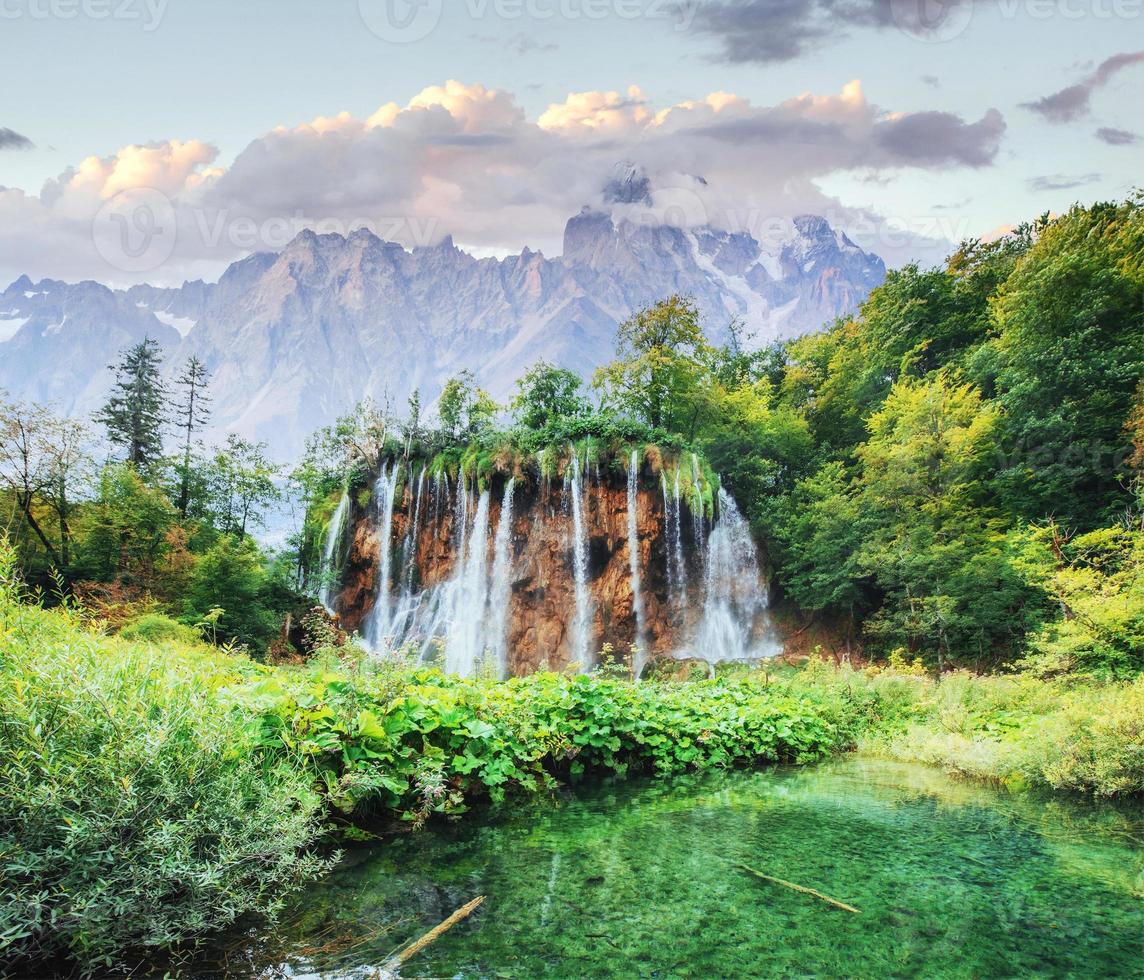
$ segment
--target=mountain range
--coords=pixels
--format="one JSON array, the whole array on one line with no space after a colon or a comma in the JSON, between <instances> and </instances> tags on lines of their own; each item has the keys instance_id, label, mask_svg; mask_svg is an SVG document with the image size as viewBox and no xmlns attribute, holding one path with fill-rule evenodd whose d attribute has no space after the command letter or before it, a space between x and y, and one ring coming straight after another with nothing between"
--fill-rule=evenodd
<instances>
[{"instance_id":1,"label":"mountain range","mask_svg":"<svg viewBox=\"0 0 1144 980\"><path fill-rule=\"evenodd\" d=\"M601 203L585 208L566 223L562 256L551 258L530 249L502 258L476 258L446 239L410 250L360 229L346 236L303 231L279 253L257 252L230 265L216 283L188 282L176 289L139 285L121 291L93 282L31 281L23 275L0 294L0 388L13 397L49 403L66 414L81 415L97 410L113 378L109 365L121 348L150 336L162 346L172 375L189 355L197 355L211 371L214 427L267 441L281 459L296 455L309 431L334 419L366 394L401 407L415 387L429 405L449 377L468 367L495 398L505 399L521 373L541 358L586 374L611 357L617 324L635 310L673 293L690 294L700 307L709 336L719 339L736 317L755 346L812 331L855 309L885 275L885 265L819 216L803 215L784 221L764 246L748 233L639 220L654 194L645 177L630 171L608 184Z\"/></svg>"}]
</instances>

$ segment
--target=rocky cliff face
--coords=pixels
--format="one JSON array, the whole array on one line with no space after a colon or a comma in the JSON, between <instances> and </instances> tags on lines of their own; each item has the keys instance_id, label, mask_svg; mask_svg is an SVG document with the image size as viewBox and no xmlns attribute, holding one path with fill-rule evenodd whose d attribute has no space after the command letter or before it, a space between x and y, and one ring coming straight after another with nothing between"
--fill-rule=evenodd
<instances>
[{"instance_id":1,"label":"rocky cliff face","mask_svg":"<svg viewBox=\"0 0 1144 980\"><path fill-rule=\"evenodd\" d=\"M576 523L572 495L580 493L582 512L589 667L608 643L625 660L636 643L640 662L667 656L692 656L713 661L776 653L766 612L765 587L748 538L749 568L735 568L755 597L731 611L738 633L724 650L701 649L711 605L711 569L720 561L710 550L720 525L709 517L696 516L666 488L664 477L642 467L635 494L630 494L623 472L588 472L582 486L568 480L515 479L508 534L500 535L506 475L494 477L482 514L479 494L467 493L467 503L458 506L456 489L430 482L418 492L418 481L409 477L396 494L391 522L385 524L381 494L352 512L347 531L349 547L334 605L345 628L360 631L373 646L414 645L430 660L436 656L428 636L436 629L441 649L454 643L449 634L479 620L478 651L493 651L504 642L503 672L518 676L540 669L561 669L580 660L577 651ZM390 551L386 615L390 636L376 636L384 546ZM497 594L498 537L507 545L507 580L502 597ZM632 575L629 508L634 520L637 577ZM485 583L472 569L484 568ZM471 602L474 590L485 597Z\"/></svg>"}]
</instances>

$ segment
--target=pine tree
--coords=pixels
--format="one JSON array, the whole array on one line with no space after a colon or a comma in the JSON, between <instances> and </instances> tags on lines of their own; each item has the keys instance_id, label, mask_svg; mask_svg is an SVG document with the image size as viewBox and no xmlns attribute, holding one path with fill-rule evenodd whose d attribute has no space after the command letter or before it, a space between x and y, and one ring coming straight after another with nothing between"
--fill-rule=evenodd
<instances>
[{"instance_id":1,"label":"pine tree","mask_svg":"<svg viewBox=\"0 0 1144 980\"><path fill-rule=\"evenodd\" d=\"M158 461L163 451L162 429L166 421L165 401L167 392L160 375L160 348L156 341L146 338L139 344L125 350L118 364L109 366L116 372L116 381L111 394L96 420L105 426L109 440L126 451L126 461L142 469Z\"/></svg>"},{"instance_id":2,"label":"pine tree","mask_svg":"<svg viewBox=\"0 0 1144 980\"><path fill-rule=\"evenodd\" d=\"M210 417L210 399L207 393L209 374L204 364L192 355L186 363L182 373L175 383L180 395L175 411L175 420L184 438L183 456L179 478L179 495L177 505L181 518L187 516L191 492L191 469L192 451L195 434L208 424Z\"/></svg>"}]
</instances>

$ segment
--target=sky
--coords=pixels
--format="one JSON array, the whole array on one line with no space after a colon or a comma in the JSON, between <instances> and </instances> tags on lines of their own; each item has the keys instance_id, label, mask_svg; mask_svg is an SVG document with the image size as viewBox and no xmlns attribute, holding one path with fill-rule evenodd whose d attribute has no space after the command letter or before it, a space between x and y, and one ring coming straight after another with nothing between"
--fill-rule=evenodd
<instances>
[{"instance_id":1,"label":"sky","mask_svg":"<svg viewBox=\"0 0 1144 980\"><path fill-rule=\"evenodd\" d=\"M477 254L507 254L528 247L559 255L564 222L584 205L594 205L613 167L630 162L651 174L656 194L645 220L721 226L763 237L784 216L818 212L891 264L938 262L957 240L987 235L1078 201L1126 197L1144 182L1144 0L484 0L0 0L0 285L17 277L91 278L117 285L217 277L227 263L251 251L281 248L302 227L345 233L360 225L412 248L449 236Z\"/></svg>"}]
</instances>

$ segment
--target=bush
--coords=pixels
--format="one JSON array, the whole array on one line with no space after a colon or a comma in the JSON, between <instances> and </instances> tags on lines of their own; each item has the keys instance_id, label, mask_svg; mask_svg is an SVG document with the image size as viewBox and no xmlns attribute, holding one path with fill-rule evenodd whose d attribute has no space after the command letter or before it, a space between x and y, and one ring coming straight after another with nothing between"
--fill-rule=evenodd
<instances>
[{"instance_id":1,"label":"bush","mask_svg":"<svg viewBox=\"0 0 1144 980\"><path fill-rule=\"evenodd\" d=\"M185 645L193 645L201 641L201 634L193 628L159 613L149 613L140 616L121 630L120 635L123 640L140 641L153 644L174 643Z\"/></svg>"},{"instance_id":2,"label":"bush","mask_svg":"<svg viewBox=\"0 0 1144 980\"><path fill-rule=\"evenodd\" d=\"M236 681L241 662L199 647L158 648L83 633L69 615L19 604L13 577L4 571L12 556L0 546L0 961L17 967L66 956L88 970L120 964L132 953L155 953L227 924L247 911L273 913L284 897L326 866L311 850L320 829L320 802L309 775L288 752L264 759L245 717L229 702L223 686Z\"/></svg>"},{"instance_id":3,"label":"bush","mask_svg":"<svg viewBox=\"0 0 1144 980\"><path fill-rule=\"evenodd\" d=\"M249 685L237 695L261 715L262 745L307 754L322 773L332 803L348 814L360 816L379 809L399 811L406 818L421 823L431 812L460 813L474 797L502 798L509 790L534 791L553 784L554 777L577 777L584 773L644 771L662 774L717 767L817 760L849 745L854 724L838 725L810 696L756 681L637 685L597 674L575 676L537 674L501 683L455 678L430 669L363 665L358 671L331 670L325 665L302 672L281 671Z\"/></svg>"}]
</instances>

